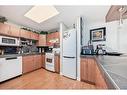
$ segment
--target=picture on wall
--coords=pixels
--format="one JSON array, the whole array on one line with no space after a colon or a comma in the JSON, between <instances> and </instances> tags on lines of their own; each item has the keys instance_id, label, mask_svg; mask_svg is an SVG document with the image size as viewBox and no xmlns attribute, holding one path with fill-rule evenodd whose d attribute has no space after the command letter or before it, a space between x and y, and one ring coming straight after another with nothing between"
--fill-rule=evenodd
<instances>
[{"instance_id":1,"label":"picture on wall","mask_svg":"<svg viewBox=\"0 0 127 95\"><path fill-rule=\"evenodd\" d=\"M90 39L92 42L101 41L105 41L106 39L106 27L101 27L103 28L99 28L90 30Z\"/></svg>"}]
</instances>

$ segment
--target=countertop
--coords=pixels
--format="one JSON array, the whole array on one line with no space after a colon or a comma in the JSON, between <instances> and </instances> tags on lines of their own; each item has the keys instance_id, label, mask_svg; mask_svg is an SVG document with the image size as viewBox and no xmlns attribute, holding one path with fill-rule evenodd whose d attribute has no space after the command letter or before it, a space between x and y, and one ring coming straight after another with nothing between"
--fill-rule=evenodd
<instances>
[{"instance_id":1,"label":"countertop","mask_svg":"<svg viewBox=\"0 0 127 95\"><path fill-rule=\"evenodd\" d=\"M44 54L46 53L24 53L22 54L10 54L4 55L0 55L0 58L4 58L13 57L22 56L35 55Z\"/></svg>"},{"instance_id":2,"label":"countertop","mask_svg":"<svg viewBox=\"0 0 127 95\"><path fill-rule=\"evenodd\" d=\"M103 55L105 56L98 55L100 56L94 55L81 55L81 57L86 58L84 57L95 58L97 62L97 64L99 67L102 73L104 78L105 78L107 85L108 83L109 88L123 89L127 89L127 56L113 56Z\"/></svg>"}]
</instances>

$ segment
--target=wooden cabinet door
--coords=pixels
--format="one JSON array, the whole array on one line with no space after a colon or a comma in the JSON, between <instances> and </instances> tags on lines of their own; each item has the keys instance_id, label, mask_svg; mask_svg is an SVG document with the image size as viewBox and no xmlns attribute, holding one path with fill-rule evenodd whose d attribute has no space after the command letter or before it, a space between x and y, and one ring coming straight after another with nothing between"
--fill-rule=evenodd
<instances>
[{"instance_id":1,"label":"wooden cabinet door","mask_svg":"<svg viewBox=\"0 0 127 95\"><path fill-rule=\"evenodd\" d=\"M56 38L58 38L58 43L60 43L60 32L56 32L55 36L56 34Z\"/></svg>"},{"instance_id":2,"label":"wooden cabinet door","mask_svg":"<svg viewBox=\"0 0 127 95\"><path fill-rule=\"evenodd\" d=\"M92 58L87 59L88 61L87 60L88 64L88 70L87 68L88 72L87 70L88 74L88 81L89 81L95 84L95 78L96 74L95 76L96 68L95 60Z\"/></svg>"},{"instance_id":3,"label":"wooden cabinet door","mask_svg":"<svg viewBox=\"0 0 127 95\"><path fill-rule=\"evenodd\" d=\"M95 84L95 73L96 69L95 71L96 67L96 66L93 58L81 58L81 80L84 81L94 84Z\"/></svg>"},{"instance_id":4,"label":"wooden cabinet door","mask_svg":"<svg viewBox=\"0 0 127 95\"><path fill-rule=\"evenodd\" d=\"M55 71L56 73L60 73L60 56L55 56Z\"/></svg>"},{"instance_id":5,"label":"wooden cabinet door","mask_svg":"<svg viewBox=\"0 0 127 95\"><path fill-rule=\"evenodd\" d=\"M25 31L27 30L20 29L20 37L24 38L29 39L31 38L31 34L30 31Z\"/></svg>"},{"instance_id":6,"label":"wooden cabinet door","mask_svg":"<svg viewBox=\"0 0 127 95\"><path fill-rule=\"evenodd\" d=\"M39 35L38 47L39 46L46 46L46 35Z\"/></svg>"},{"instance_id":7,"label":"wooden cabinet door","mask_svg":"<svg viewBox=\"0 0 127 95\"><path fill-rule=\"evenodd\" d=\"M5 35L9 35L9 30L10 26L6 24L0 23L0 34Z\"/></svg>"},{"instance_id":8,"label":"wooden cabinet door","mask_svg":"<svg viewBox=\"0 0 127 95\"><path fill-rule=\"evenodd\" d=\"M39 34L32 32L30 32L31 38L29 39L38 40L39 40Z\"/></svg>"},{"instance_id":9,"label":"wooden cabinet door","mask_svg":"<svg viewBox=\"0 0 127 95\"><path fill-rule=\"evenodd\" d=\"M26 31L22 29L20 29L20 37L25 38L27 38Z\"/></svg>"},{"instance_id":10,"label":"wooden cabinet door","mask_svg":"<svg viewBox=\"0 0 127 95\"><path fill-rule=\"evenodd\" d=\"M47 43L46 41L47 45L52 45L49 41L53 39L57 39L58 37L58 42L60 42L60 36L59 32L55 32L53 33L47 34Z\"/></svg>"},{"instance_id":11,"label":"wooden cabinet door","mask_svg":"<svg viewBox=\"0 0 127 95\"><path fill-rule=\"evenodd\" d=\"M11 25L9 30L10 36L19 37L20 37L20 29L12 26Z\"/></svg>"},{"instance_id":12,"label":"wooden cabinet door","mask_svg":"<svg viewBox=\"0 0 127 95\"><path fill-rule=\"evenodd\" d=\"M107 89L108 87L99 69L97 65L96 67L96 80L95 84L96 82L96 87L99 89Z\"/></svg>"},{"instance_id":13,"label":"wooden cabinet door","mask_svg":"<svg viewBox=\"0 0 127 95\"><path fill-rule=\"evenodd\" d=\"M39 40L39 34L35 33L34 34L34 38L35 40Z\"/></svg>"},{"instance_id":14,"label":"wooden cabinet door","mask_svg":"<svg viewBox=\"0 0 127 95\"><path fill-rule=\"evenodd\" d=\"M42 54L42 67L45 68L45 54Z\"/></svg>"},{"instance_id":15,"label":"wooden cabinet door","mask_svg":"<svg viewBox=\"0 0 127 95\"><path fill-rule=\"evenodd\" d=\"M52 35L51 34L47 34L46 37L46 43L47 45L51 45L49 41L52 39Z\"/></svg>"},{"instance_id":16,"label":"wooden cabinet door","mask_svg":"<svg viewBox=\"0 0 127 95\"><path fill-rule=\"evenodd\" d=\"M22 70L23 74L29 72L33 71L34 67L34 60L33 56L23 56L22 63Z\"/></svg>"},{"instance_id":17,"label":"wooden cabinet door","mask_svg":"<svg viewBox=\"0 0 127 95\"><path fill-rule=\"evenodd\" d=\"M87 71L88 67L88 64L86 63L88 63L86 58L81 58L81 60L80 73L81 81L87 81L88 73L88 69Z\"/></svg>"},{"instance_id":18,"label":"wooden cabinet door","mask_svg":"<svg viewBox=\"0 0 127 95\"><path fill-rule=\"evenodd\" d=\"M42 56L40 55L34 55L34 70L38 69L42 67Z\"/></svg>"}]
</instances>

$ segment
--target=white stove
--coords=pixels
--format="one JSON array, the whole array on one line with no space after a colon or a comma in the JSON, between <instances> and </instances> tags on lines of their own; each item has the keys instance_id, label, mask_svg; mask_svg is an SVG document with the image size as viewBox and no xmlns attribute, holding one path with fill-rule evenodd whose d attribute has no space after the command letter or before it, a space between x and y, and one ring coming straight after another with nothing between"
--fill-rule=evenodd
<instances>
[{"instance_id":1,"label":"white stove","mask_svg":"<svg viewBox=\"0 0 127 95\"><path fill-rule=\"evenodd\" d=\"M46 69L51 71L55 72L54 57L54 53L46 53L45 61L46 65Z\"/></svg>"},{"instance_id":2,"label":"white stove","mask_svg":"<svg viewBox=\"0 0 127 95\"><path fill-rule=\"evenodd\" d=\"M55 54L59 54L60 52L60 48L53 48L52 52L46 52L45 61L46 66L45 66L47 70L55 72Z\"/></svg>"}]
</instances>

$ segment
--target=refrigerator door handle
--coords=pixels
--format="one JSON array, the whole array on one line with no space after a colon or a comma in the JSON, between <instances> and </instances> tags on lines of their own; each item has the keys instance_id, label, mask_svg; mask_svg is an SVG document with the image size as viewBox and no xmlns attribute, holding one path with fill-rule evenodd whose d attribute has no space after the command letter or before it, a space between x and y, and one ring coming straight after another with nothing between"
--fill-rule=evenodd
<instances>
[{"instance_id":1,"label":"refrigerator door handle","mask_svg":"<svg viewBox=\"0 0 127 95\"><path fill-rule=\"evenodd\" d=\"M67 58L74 58L76 57L64 56L62 57Z\"/></svg>"}]
</instances>

